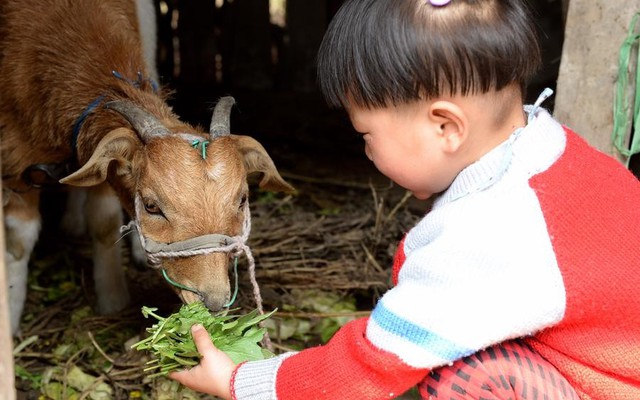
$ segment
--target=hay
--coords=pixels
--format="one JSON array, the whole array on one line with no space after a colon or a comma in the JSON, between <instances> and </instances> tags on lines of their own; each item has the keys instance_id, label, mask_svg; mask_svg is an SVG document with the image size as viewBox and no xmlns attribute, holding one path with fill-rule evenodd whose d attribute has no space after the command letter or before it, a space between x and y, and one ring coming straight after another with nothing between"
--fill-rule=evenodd
<instances>
[{"instance_id":1,"label":"hay","mask_svg":"<svg viewBox=\"0 0 640 400\"><path fill-rule=\"evenodd\" d=\"M348 182L341 186L334 181L325 184L333 186L333 190L328 190L315 180L301 187L301 195L295 197L289 196L277 201L268 203L254 202L252 206L252 231L250 242L256 261L256 277L263 291L281 293L294 289L314 289L342 293L353 292L371 296L370 302L374 302L378 295L389 287L391 260L399 239L418 219L406 206L409 195L390 188L379 189L370 184L365 187L356 187Z\"/></svg>"}]
</instances>

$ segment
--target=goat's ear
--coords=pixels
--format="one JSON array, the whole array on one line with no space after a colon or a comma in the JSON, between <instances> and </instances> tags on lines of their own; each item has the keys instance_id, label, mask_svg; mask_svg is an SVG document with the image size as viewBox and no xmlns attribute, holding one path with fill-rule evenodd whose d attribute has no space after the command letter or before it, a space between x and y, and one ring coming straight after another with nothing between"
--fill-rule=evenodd
<instances>
[{"instance_id":1,"label":"goat's ear","mask_svg":"<svg viewBox=\"0 0 640 400\"><path fill-rule=\"evenodd\" d=\"M99 143L91 157L79 170L60 180L60 183L75 186L87 187L97 185L104 182L107 178L111 169L118 176L130 174L131 170L131 161L136 150L141 144L136 134L131 129L125 128L117 128L108 133ZM110 169L111 162L114 162L114 168Z\"/></svg>"},{"instance_id":2,"label":"goat's ear","mask_svg":"<svg viewBox=\"0 0 640 400\"><path fill-rule=\"evenodd\" d=\"M296 193L295 189L281 177L268 153L260 143L254 139L248 136L238 135L229 135L236 143L238 149L242 155L247 173L250 174L258 172L263 174L258 187L271 191L290 193Z\"/></svg>"}]
</instances>

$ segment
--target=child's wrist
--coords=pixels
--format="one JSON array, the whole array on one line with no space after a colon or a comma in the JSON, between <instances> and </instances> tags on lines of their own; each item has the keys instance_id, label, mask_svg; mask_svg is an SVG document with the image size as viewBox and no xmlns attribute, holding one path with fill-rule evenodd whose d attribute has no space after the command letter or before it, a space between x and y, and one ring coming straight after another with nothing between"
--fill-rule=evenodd
<instances>
[{"instance_id":1,"label":"child's wrist","mask_svg":"<svg viewBox=\"0 0 640 400\"><path fill-rule=\"evenodd\" d=\"M240 363L235 366L232 372L229 383L230 398L233 400L237 400L236 394L235 391L235 379L237 375L239 368L246 363L246 361Z\"/></svg>"}]
</instances>

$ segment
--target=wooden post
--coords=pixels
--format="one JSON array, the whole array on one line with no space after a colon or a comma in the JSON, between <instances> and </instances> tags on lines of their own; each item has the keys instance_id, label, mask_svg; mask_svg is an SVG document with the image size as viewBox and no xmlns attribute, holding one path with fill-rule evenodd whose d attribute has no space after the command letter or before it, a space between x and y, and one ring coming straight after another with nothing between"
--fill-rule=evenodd
<instances>
[{"instance_id":1,"label":"wooden post","mask_svg":"<svg viewBox=\"0 0 640 400\"><path fill-rule=\"evenodd\" d=\"M601 0L570 0L568 9L563 50L558 79L554 115L558 120L584 137L591 145L608 154L617 156L612 144L613 116L612 109L618 68L619 50L627 34L633 14L640 11L640 0L619 1Z\"/></svg>"},{"instance_id":2,"label":"wooden post","mask_svg":"<svg viewBox=\"0 0 640 400\"><path fill-rule=\"evenodd\" d=\"M16 398L15 387L15 382L13 362L13 344L9 320L9 310L7 285L5 260L4 256L5 250L4 229L0 229L0 400L13 400ZM0 221L4 221L3 211L0 207Z\"/></svg>"}]
</instances>

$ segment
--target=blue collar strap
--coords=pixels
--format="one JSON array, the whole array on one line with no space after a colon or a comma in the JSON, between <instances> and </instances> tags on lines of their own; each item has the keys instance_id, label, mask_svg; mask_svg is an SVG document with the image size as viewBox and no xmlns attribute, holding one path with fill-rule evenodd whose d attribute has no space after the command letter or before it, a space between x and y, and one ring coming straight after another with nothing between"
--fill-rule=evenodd
<instances>
[{"instance_id":1,"label":"blue collar strap","mask_svg":"<svg viewBox=\"0 0 640 400\"><path fill-rule=\"evenodd\" d=\"M72 139L71 144L74 154L77 149L77 140L82 126L84 122L90 113L104 100L105 96L100 96L89 104L77 119L74 125Z\"/></svg>"},{"instance_id":2,"label":"blue collar strap","mask_svg":"<svg viewBox=\"0 0 640 400\"><path fill-rule=\"evenodd\" d=\"M106 97L102 94L90 103L76 120L74 124L73 132L71 142L71 146L74 153L75 154L77 150L77 140L82 126L89 114L95 110ZM158 86L156 82L150 78L143 78L143 75L139 70L137 74L137 80L132 80L125 77L117 71L113 70L112 75L118 79L126 82L139 89L145 81L149 82L154 93L158 91Z\"/></svg>"}]
</instances>

